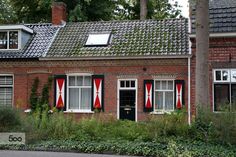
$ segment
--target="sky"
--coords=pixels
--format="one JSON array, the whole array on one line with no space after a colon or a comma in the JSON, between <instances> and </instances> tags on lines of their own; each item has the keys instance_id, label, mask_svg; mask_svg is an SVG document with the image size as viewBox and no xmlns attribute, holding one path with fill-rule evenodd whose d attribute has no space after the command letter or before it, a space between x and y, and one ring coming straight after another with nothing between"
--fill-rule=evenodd
<instances>
[{"instance_id":1,"label":"sky","mask_svg":"<svg viewBox=\"0 0 236 157\"><path fill-rule=\"evenodd\" d=\"M188 17L189 15L188 11L189 13L189 7L188 0L169 0L172 4L176 1L177 1L180 6L183 6L179 9L183 12L181 13L184 17Z\"/></svg>"}]
</instances>

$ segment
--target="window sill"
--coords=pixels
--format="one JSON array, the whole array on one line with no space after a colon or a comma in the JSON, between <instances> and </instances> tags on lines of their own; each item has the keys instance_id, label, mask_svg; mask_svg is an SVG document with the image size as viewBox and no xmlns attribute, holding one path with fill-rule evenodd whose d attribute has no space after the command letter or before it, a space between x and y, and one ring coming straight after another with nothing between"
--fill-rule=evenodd
<instances>
[{"instance_id":1,"label":"window sill","mask_svg":"<svg viewBox=\"0 0 236 157\"><path fill-rule=\"evenodd\" d=\"M172 111L154 111L149 114L158 115L171 114L171 113L175 111L174 110Z\"/></svg>"},{"instance_id":2,"label":"window sill","mask_svg":"<svg viewBox=\"0 0 236 157\"><path fill-rule=\"evenodd\" d=\"M94 113L94 111L88 110L66 110L68 111L64 111L64 113Z\"/></svg>"}]
</instances>

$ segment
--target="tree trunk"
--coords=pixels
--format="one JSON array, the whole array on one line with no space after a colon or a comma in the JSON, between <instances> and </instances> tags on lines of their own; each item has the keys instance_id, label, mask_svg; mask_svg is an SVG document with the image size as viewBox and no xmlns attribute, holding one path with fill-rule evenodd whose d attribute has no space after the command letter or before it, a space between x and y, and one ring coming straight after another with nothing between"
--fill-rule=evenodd
<instances>
[{"instance_id":1,"label":"tree trunk","mask_svg":"<svg viewBox=\"0 0 236 157\"><path fill-rule=\"evenodd\" d=\"M147 16L147 4L148 0L140 0L140 20L145 20Z\"/></svg>"},{"instance_id":2,"label":"tree trunk","mask_svg":"<svg viewBox=\"0 0 236 157\"><path fill-rule=\"evenodd\" d=\"M209 63L208 65L209 57L209 0L196 0L196 88L196 102L195 102L197 109L200 108L205 109L209 108Z\"/></svg>"}]
</instances>

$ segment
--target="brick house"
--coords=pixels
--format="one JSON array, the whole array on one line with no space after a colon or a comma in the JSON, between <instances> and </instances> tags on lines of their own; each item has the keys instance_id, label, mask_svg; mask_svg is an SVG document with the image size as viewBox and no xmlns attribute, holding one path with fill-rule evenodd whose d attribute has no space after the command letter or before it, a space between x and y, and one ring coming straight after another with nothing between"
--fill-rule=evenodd
<instances>
[{"instance_id":1,"label":"brick house","mask_svg":"<svg viewBox=\"0 0 236 157\"><path fill-rule=\"evenodd\" d=\"M40 82L39 89L46 83L49 77L53 77L54 81L53 87L50 91L50 105L64 110L65 113L71 113L75 114L79 117L86 115L92 115L95 109L101 110L105 113L113 114L119 119L128 119L137 121L144 120L151 114L161 114L172 111L176 108L185 108L190 111L190 90L188 85L190 81L190 55L188 30L188 19L180 19L133 21L82 22L74 23L65 23L66 16L65 5L57 2L52 5L52 24L30 24L8 25L0 26L0 106L19 106L24 109L30 108L29 99L33 81L38 77Z\"/></svg>"},{"instance_id":2,"label":"brick house","mask_svg":"<svg viewBox=\"0 0 236 157\"><path fill-rule=\"evenodd\" d=\"M236 111L236 0L223 0L221 1L213 0L209 2L210 25L209 52L209 69L210 95L211 105L212 111L216 112L227 111ZM194 102L195 102L195 72L196 54L195 31L195 9L193 9L191 13L192 13L192 31L190 34L191 41L192 43L191 47L192 51L191 66L191 102ZM194 103L192 103L191 109L194 113L195 107Z\"/></svg>"}]
</instances>

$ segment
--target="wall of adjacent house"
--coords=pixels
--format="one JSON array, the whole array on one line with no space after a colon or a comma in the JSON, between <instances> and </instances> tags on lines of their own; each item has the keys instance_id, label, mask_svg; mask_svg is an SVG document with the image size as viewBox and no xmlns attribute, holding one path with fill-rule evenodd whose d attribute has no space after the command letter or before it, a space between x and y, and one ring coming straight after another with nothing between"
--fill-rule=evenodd
<instances>
[{"instance_id":1,"label":"wall of adjacent house","mask_svg":"<svg viewBox=\"0 0 236 157\"><path fill-rule=\"evenodd\" d=\"M144 80L147 80L159 78L174 78L180 80L184 80L185 84L184 88L184 96L185 106L187 109L188 87L187 83L188 81L188 74L187 59L150 59L140 60L100 60L94 61L90 60L86 61L4 61L0 62L0 73L10 74L9 73L14 75L14 105L19 106L24 109L29 108L29 99L33 82L36 77L38 77L40 81L39 87L40 87L38 92L40 92L44 84L47 83L48 77L51 76L63 74L78 73L91 73L97 75L104 74L104 89L104 107L105 113L109 113L117 115L117 79L123 79L130 78L138 80L138 120L143 120L148 117L149 113L143 112L144 100ZM50 105L53 106L54 104L54 87L52 87L50 94ZM86 114L77 114L78 117L84 116ZM194 83L193 79L192 77L192 83ZM192 86L192 90L195 88ZM193 65L192 70L193 72Z\"/></svg>"},{"instance_id":2,"label":"wall of adjacent house","mask_svg":"<svg viewBox=\"0 0 236 157\"><path fill-rule=\"evenodd\" d=\"M213 73L212 69L236 68L236 38L229 38L225 37L225 38L220 37L218 38L212 38L210 39L209 56L209 74L210 90L209 88L210 97L211 109L213 109ZM192 53L193 55L191 61L191 94L192 110L193 115L195 112L195 78L196 58L196 43L195 39L191 39L192 43Z\"/></svg>"}]
</instances>

